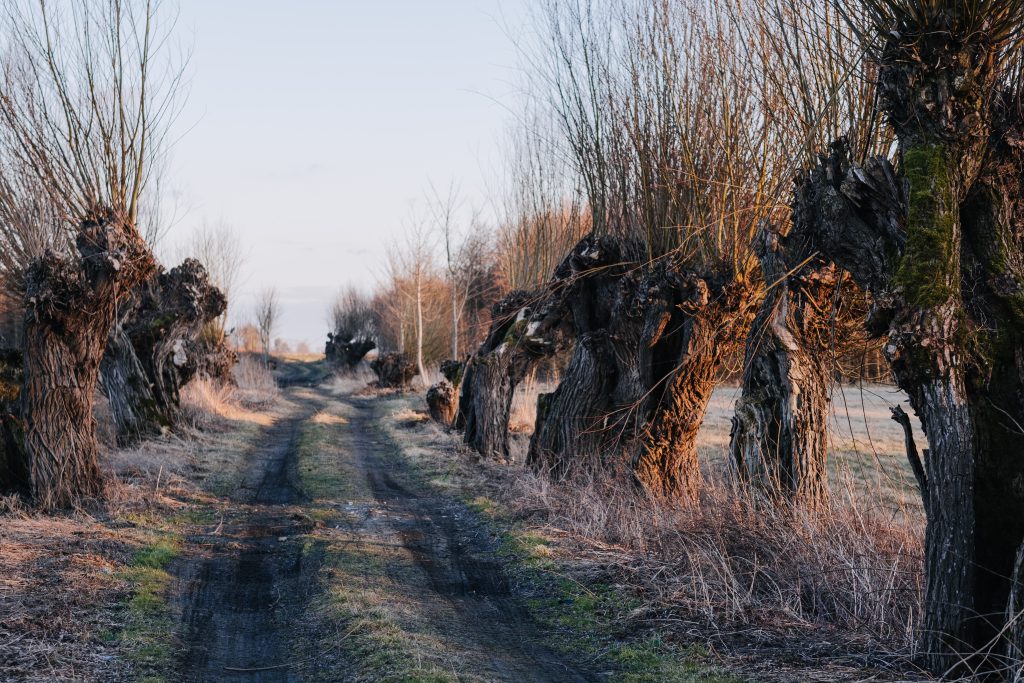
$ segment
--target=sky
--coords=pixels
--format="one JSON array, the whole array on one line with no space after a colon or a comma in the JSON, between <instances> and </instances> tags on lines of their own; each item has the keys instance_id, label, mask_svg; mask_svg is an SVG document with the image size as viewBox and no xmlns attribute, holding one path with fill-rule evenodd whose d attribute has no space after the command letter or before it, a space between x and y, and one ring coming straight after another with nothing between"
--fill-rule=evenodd
<instances>
[{"instance_id":1,"label":"sky","mask_svg":"<svg viewBox=\"0 0 1024 683\"><path fill-rule=\"evenodd\" d=\"M231 224L241 237L247 257L232 308L233 324L246 321L257 291L275 286L281 305L281 321L274 335L320 349L327 333L327 312L334 295L349 282L370 290L383 276L387 252L412 217L424 214L431 183L443 190L454 182L464 207L486 207L500 163L500 144L513 118L520 83L515 42L527 24L527 0L460 0L376 2L341 0L181 0L176 35L189 51L187 99L174 124L165 185L176 219L162 247L172 254L202 222Z\"/></svg>"}]
</instances>

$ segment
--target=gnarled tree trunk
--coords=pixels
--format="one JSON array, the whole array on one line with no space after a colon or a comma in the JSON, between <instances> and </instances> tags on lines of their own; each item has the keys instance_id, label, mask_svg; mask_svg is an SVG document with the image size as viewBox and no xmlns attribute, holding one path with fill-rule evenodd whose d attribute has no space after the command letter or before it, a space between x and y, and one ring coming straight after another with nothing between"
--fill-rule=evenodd
<instances>
[{"instance_id":1,"label":"gnarled tree trunk","mask_svg":"<svg viewBox=\"0 0 1024 683\"><path fill-rule=\"evenodd\" d=\"M835 268L808 253L806 238L794 230L782 237L767 223L760 228L755 241L766 287L765 297L747 340L742 391L733 417L730 450L739 478L773 501L788 501L819 508L828 500L827 474L829 390L832 385L828 356L831 345L830 300L836 286Z\"/></svg>"},{"instance_id":2,"label":"gnarled tree trunk","mask_svg":"<svg viewBox=\"0 0 1024 683\"><path fill-rule=\"evenodd\" d=\"M29 494L36 505L45 509L72 506L83 498L100 494L102 487L93 414L93 400L99 377L99 367L118 305L153 271L154 263L151 254L134 227L109 211L99 210L84 219L76 235L77 259L49 252L32 263L26 273L26 297L24 379L22 405Z\"/></svg>"},{"instance_id":3,"label":"gnarled tree trunk","mask_svg":"<svg viewBox=\"0 0 1024 683\"><path fill-rule=\"evenodd\" d=\"M906 392L928 438L924 483L927 526L925 542L926 590L921 649L928 668L940 673L966 662L975 671L999 667L1015 560L1024 535L1024 461L1018 456L1024 449L1024 329L1024 253L1019 228L1024 208L1017 202L1024 189L1024 155L1008 141L1019 138L1019 119L1010 113L991 132L985 163L970 181L961 165L979 157L976 148L954 153L950 143L923 146L906 132L900 178L885 159L871 159L861 168L850 162L842 143L807 176L798 190L795 218L806 223L822 253L848 271L873 296L874 306L868 321L869 332L887 337L885 352L898 385ZM961 134L956 145L971 141L971 134ZM996 109L1018 112L1015 102Z\"/></svg>"},{"instance_id":4,"label":"gnarled tree trunk","mask_svg":"<svg viewBox=\"0 0 1024 683\"><path fill-rule=\"evenodd\" d=\"M111 331L101 364L101 387L109 402L119 446L127 446L142 439L160 434L162 425L167 424L167 420L158 408L147 374L121 324L115 324Z\"/></svg>"},{"instance_id":5,"label":"gnarled tree trunk","mask_svg":"<svg viewBox=\"0 0 1024 683\"><path fill-rule=\"evenodd\" d=\"M188 356L206 324L220 316L228 304L222 292L213 285L204 266L196 259L187 259L169 271L161 271L140 290L139 303L126 325L126 331L150 380L157 405L164 418L171 424L176 420L180 397L180 389L191 376L192 359Z\"/></svg>"},{"instance_id":6,"label":"gnarled tree trunk","mask_svg":"<svg viewBox=\"0 0 1024 683\"><path fill-rule=\"evenodd\" d=\"M491 323L488 335L470 361L465 376L460 404L465 431L464 441L484 456L503 461L509 459L509 425L512 402L516 388L534 364L554 350L554 344L545 338L551 322L557 323L557 316L548 316L549 311L544 308L545 293L541 291L529 292L518 290L509 294L493 306Z\"/></svg>"},{"instance_id":7,"label":"gnarled tree trunk","mask_svg":"<svg viewBox=\"0 0 1024 683\"><path fill-rule=\"evenodd\" d=\"M205 325L218 317L226 309L226 298L210 281L206 269L196 259L189 259L169 271L161 270L137 290L134 304L121 323L112 330L101 368L103 386L110 401L117 428L119 444L128 444L142 437L159 434L164 427L173 425L177 418L180 388L191 378L198 359L188 358Z\"/></svg>"},{"instance_id":8,"label":"gnarled tree trunk","mask_svg":"<svg viewBox=\"0 0 1024 683\"><path fill-rule=\"evenodd\" d=\"M27 493L28 467L23 444L24 432L21 416L20 399L23 383L23 354L17 349L1 349L0 354L0 492Z\"/></svg>"},{"instance_id":9,"label":"gnarled tree trunk","mask_svg":"<svg viewBox=\"0 0 1024 683\"><path fill-rule=\"evenodd\" d=\"M459 388L461 384L465 363L455 360L446 360L441 363L440 368L443 379L429 388L426 397L429 412L432 419L446 426L453 426L458 410Z\"/></svg>"},{"instance_id":10,"label":"gnarled tree trunk","mask_svg":"<svg viewBox=\"0 0 1024 683\"><path fill-rule=\"evenodd\" d=\"M342 366L349 370L354 369L370 351L376 348L376 342L368 337L358 337L346 340L330 332L325 347L325 357L329 363Z\"/></svg>"},{"instance_id":11,"label":"gnarled tree trunk","mask_svg":"<svg viewBox=\"0 0 1024 683\"><path fill-rule=\"evenodd\" d=\"M628 472L653 494L695 499L700 477L696 456L696 436L714 386L719 363L739 343L739 333L749 319L746 286L730 273L691 274L667 258L649 265L641 245L612 238L588 236L579 243L562 267L564 305L570 311L577 341L573 356L556 391L539 399L537 424L530 444L529 463L558 477L585 475L599 469Z\"/></svg>"},{"instance_id":12,"label":"gnarled tree trunk","mask_svg":"<svg viewBox=\"0 0 1024 683\"><path fill-rule=\"evenodd\" d=\"M417 365L408 359L403 353L386 353L381 355L371 363L371 368L378 377L378 386L382 388L392 388L403 389L408 388L412 380L417 374Z\"/></svg>"}]
</instances>

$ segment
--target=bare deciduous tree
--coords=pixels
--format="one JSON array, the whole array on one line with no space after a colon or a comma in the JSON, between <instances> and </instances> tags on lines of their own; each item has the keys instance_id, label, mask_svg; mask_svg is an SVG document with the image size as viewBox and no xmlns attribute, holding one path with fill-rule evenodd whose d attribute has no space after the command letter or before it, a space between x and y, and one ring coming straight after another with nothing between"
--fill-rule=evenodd
<instances>
[{"instance_id":1,"label":"bare deciduous tree","mask_svg":"<svg viewBox=\"0 0 1024 683\"><path fill-rule=\"evenodd\" d=\"M102 491L92 406L100 363L118 304L151 273L155 262L136 225L153 163L163 149L165 125L175 111L175 94L180 84L180 69L159 57L170 44L160 29L162 17L157 0L85 0L61 6L17 0L6 5L0 19L5 44L0 85L0 202L7 216L29 216L31 203L46 202L39 219L55 226L35 232L41 235L60 233L41 253L25 253L31 260L20 263L25 296L24 385L21 401L24 425L25 491L43 508L67 506Z\"/></svg>"},{"instance_id":2,"label":"bare deciduous tree","mask_svg":"<svg viewBox=\"0 0 1024 683\"><path fill-rule=\"evenodd\" d=\"M280 314L278 296L274 287L262 290L259 294L255 305L254 318L256 322L264 364L268 364L271 347L271 341L273 333L278 322Z\"/></svg>"},{"instance_id":3,"label":"bare deciduous tree","mask_svg":"<svg viewBox=\"0 0 1024 683\"><path fill-rule=\"evenodd\" d=\"M236 229L224 221L214 223L204 221L181 250L182 259L191 257L196 259L205 266L212 282L225 296L229 305L239 283L240 273L246 257L241 238ZM218 318L216 332L222 337L226 333L229 311L227 307Z\"/></svg>"}]
</instances>

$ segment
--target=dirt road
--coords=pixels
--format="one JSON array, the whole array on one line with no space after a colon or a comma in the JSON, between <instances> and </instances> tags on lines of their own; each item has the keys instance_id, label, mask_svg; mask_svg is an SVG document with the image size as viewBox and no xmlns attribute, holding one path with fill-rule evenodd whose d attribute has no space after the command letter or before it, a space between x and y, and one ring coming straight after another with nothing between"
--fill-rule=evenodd
<instances>
[{"instance_id":1,"label":"dirt road","mask_svg":"<svg viewBox=\"0 0 1024 683\"><path fill-rule=\"evenodd\" d=\"M189 550L176 569L181 599L183 653L179 672L181 680L266 682L375 680L376 664L359 658L371 656L368 645L352 646L369 628L367 619L353 618L338 626L338 638L318 638L307 628L309 610L323 609L325 592L344 592L348 604L370 604L370 595L384 606L373 605L374 615L391 608L394 622L388 626L408 642L430 643L414 656L442 661L449 680L498 681L589 681L597 678L542 646L543 635L512 591L491 534L466 506L410 475L379 425L375 400L333 395L317 387L296 387L293 381L286 391L293 410L267 429L257 448L248 454L226 518L189 540ZM300 447L326 415L336 415L337 428L316 444L319 469L332 462L338 471L318 473L341 483L337 501L304 490L298 468ZM340 656L319 658L322 649L345 652ZM336 569L346 564L359 567L349 576ZM313 519L333 520L313 532Z\"/></svg>"}]
</instances>

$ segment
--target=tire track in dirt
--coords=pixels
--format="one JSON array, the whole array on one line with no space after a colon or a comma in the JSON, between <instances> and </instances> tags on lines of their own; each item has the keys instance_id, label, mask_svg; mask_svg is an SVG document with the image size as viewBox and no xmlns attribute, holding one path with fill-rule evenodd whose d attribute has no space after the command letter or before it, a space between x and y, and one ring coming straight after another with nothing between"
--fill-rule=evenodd
<instances>
[{"instance_id":1,"label":"tire track in dirt","mask_svg":"<svg viewBox=\"0 0 1024 683\"><path fill-rule=\"evenodd\" d=\"M184 651L179 671L182 682L238 681L248 683L289 683L296 680L289 652L291 616L300 610L310 595L317 567L304 566L301 546L294 538L308 529L291 506L301 501L294 474L296 449L301 425L312 414L309 407L301 403L294 412L268 428L258 447L251 452L238 489L230 497L238 506L239 519L223 524L217 533L188 539L204 550L201 556L178 565Z\"/></svg>"},{"instance_id":2,"label":"tire track in dirt","mask_svg":"<svg viewBox=\"0 0 1024 683\"><path fill-rule=\"evenodd\" d=\"M477 669L469 672L486 680L517 682L584 682L598 679L578 665L568 661L542 646L543 634L520 601L512 593L510 583L487 529L462 503L424 487L404 483L391 454L396 449L378 427L373 403L359 399L343 400L351 410L345 446L351 450L379 506L388 513L360 531L368 537L397 537L424 576L420 605L434 621L434 630L456 645Z\"/></svg>"},{"instance_id":3,"label":"tire track in dirt","mask_svg":"<svg viewBox=\"0 0 1024 683\"><path fill-rule=\"evenodd\" d=\"M341 402L350 421L337 447L354 469L352 476L365 478L371 508L361 522L351 522L354 545L384 543L401 549L409 561L402 567L387 567L378 578L382 585L394 583L414 599L411 607L451 649L472 680L521 682L572 683L599 679L543 646L543 633L514 594L488 529L461 502L412 481L394 455L396 449L380 429L374 401L347 397L340 399L316 388L286 389L294 410L266 430L258 446L248 453L240 484L233 493L230 520L188 539L191 548L200 550L175 564L182 621L179 630L183 651L176 680L195 682L294 683L307 668L291 659L298 650L305 660L316 659L314 635L295 627L319 584L320 556L303 554L300 537L312 529L297 482L296 451L303 427L320 408ZM356 676L335 660L338 670L318 671L319 680L350 681Z\"/></svg>"}]
</instances>

